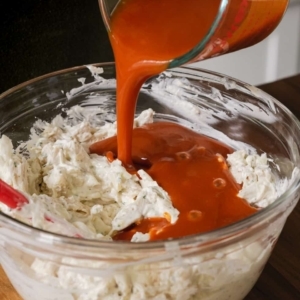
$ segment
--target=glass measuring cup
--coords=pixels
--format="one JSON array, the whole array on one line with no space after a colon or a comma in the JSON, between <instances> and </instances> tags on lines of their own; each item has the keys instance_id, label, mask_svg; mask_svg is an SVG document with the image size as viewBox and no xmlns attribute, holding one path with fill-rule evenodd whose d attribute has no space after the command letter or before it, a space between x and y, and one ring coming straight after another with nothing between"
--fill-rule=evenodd
<instances>
[{"instance_id":1,"label":"glass measuring cup","mask_svg":"<svg viewBox=\"0 0 300 300\"><path fill-rule=\"evenodd\" d=\"M179 66L188 63L206 59L245 48L253 45L259 42L268 36L277 26L281 20L287 7L289 0L220 0L219 7L214 19L206 33L194 46L185 53L171 59L168 64L168 68ZM109 33L111 30L111 16L117 6L124 1L118 0L99 0L100 10L106 27ZM204 11L206 0L198 0L203 2ZM170 39L176 38L176 36L171 36ZM162 22L161 27L165 26ZM167 18L164 22L168 22ZM199 18L199 23L202 21Z\"/></svg>"}]
</instances>

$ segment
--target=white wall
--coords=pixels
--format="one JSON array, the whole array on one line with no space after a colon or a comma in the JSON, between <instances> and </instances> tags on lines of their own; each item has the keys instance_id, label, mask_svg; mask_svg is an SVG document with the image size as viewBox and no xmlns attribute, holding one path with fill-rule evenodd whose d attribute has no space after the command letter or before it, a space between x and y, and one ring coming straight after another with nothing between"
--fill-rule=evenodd
<instances>
[{"instance_id":1,"label":"white wall","mask_svg":"<svg viewBox=\"0 0 300 300\"><path fill-rule=\"evenodd\" d=\"M202 68L222 73L234 77L251 84L256 85L273 81L300 73L300 0L291 0L288 9L282 21L276 29L267 39L256 45L239 51L204 61L195 63L192 65Z\"/></svg>"}]
</instances>

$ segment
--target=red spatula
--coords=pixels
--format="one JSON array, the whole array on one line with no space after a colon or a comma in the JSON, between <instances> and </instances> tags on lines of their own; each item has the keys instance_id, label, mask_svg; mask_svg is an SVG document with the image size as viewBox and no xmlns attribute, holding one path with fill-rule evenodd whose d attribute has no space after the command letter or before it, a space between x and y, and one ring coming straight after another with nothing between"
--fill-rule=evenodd
<instances>
[{"instance_id":1,"label":"red spatula","mask_svg":"<svg viewBox=\"0 0 300 300\"><path fill-rule=\"evenodd\" d=\"M29 203L28 199L26 197L6 183L0 179L0 202L4 203L4 204L13 209L19 208L23 206L25 204ZM82 238L82 234L76 233L75 232L74 237L78 238ZM49 217L45 215L45 220L49 222L54 222Z\"/></svg>"},{"instance_id":2,"label":"red spatula","mask_svg":"<svg viewBox=\"0 0 300 300\"><path fill-rule=\"evenodd\" d=\"M4 203L4 204L13 209L20 207L25 204L29 202L28 201L26 197L6 183L0 179L0 202Z\"/></svg>"}]
</instances>

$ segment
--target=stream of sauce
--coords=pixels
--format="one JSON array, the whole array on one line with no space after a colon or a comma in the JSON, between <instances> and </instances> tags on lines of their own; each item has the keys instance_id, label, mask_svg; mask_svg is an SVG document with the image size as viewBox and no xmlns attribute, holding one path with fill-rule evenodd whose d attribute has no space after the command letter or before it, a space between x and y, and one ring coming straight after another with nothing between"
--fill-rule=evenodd
<instances>
[{"instance_id":1,"label":"stream of sauce","mask_svg":"<svg viewBox=\"0 0 300 300\"><path fill-rule=\"evenodd\" d=\"M108 156L109 161L115 158L120 159L126 168L132 172L140 168L144 169L159 185L169 193L173 204L180 212L178 221L174 224L169 223L168 218L159 218L143 219L116 235L115 240L130 240L134 232L150 233L150 240L174 238L207 231L222 227L242 219L254 213L256 209L252 207L243 199L236 197L240 188L233 179L228 169L224 157L233 150L217 141L194 132L177 124L162 122L151 124L132 130L137 97L142 85L148 78L165 70L172 59L188 52L206 35L218 12L220 0L157 0L121 0L111 16L110 38L116 60L117 80L117 136L98 142L90 147L90 152Z\"/></svg>"},{"instance_id":2,"label":"stream of sauce","mask_svg":"<svg viewBox=\"0 0 300 300\"><path fill-rule=\"evenodd\" d=\"M111 27L110 38L114 53L116 63L117 77L117 114L118 126L117 124L119 152L118 150L118 158L126 165L131 165L131 153L132 129L136 103L139 91L142 85L148 78L165 70L171 60L186 53L196 45L205 36L216 16L219 8L220 0L205 0L205 2L197 0L121 0L111 17Z\"/></svg>"}]
</instances>

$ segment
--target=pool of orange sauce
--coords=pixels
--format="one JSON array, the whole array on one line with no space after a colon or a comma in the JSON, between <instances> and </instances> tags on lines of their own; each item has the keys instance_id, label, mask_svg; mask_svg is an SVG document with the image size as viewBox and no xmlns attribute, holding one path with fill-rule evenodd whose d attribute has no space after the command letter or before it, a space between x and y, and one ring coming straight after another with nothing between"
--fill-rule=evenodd
<instances>
[{"instance_id":1,"label":"pool of orange sauce","mask_svg":"<svg viewBox=\"0 0 300 300\"><path fill-rule=\"evenodd\" d=\"M174 207L180 211L178 220L175 224L171 224L167 215L163 218L142 219L116 235L114 240L130 240L134 232L150 233L150 240L174 238L212 230L232 223L242 219L254 213L256 209L252 207L243 199L236 196L240 188L233 179L224 160L227 154L233 150L217 141L201 135L177 124L161 122L150 124L132 130L136 103L138 94L142 85L148 78L165 70L171 60L188 52L205 36L215 18L219 8L220 0L121 0L111 17L110 40L115 54L117 77L117 136L98 142L90 147L90 152L106 155L110 161L117 157L130 172L134 172L142 167L163 188L169 193Z\"/></svg>"},{"instance_id":2,"label":"pool of orange sauce","mask_svg":"<svg viewBox=\"0 0 300 300\"><path fill-rule=\"evenodd\" d=\"M144 169L170 196L174 207L178 209L180 213L176 224L171 224L168 220L168 216L164 218L154 218L141 220L129 228L117 234L114 239L129 240L135 232L150 233L150 240L174 238L212 230L232 223L242 219L254 213L256 209L252 207L244 200L237 196L240 187L234 180L228 169L224 158L233 151L229 147L215 140L197 133L176 123L164 122L157 122L140 127L133 130L133 137L132 156L135 169ZM116 137L112 137L94 144L89 148L92 153L117 157L118 151Z\"/></svg>"}]
</instances>

